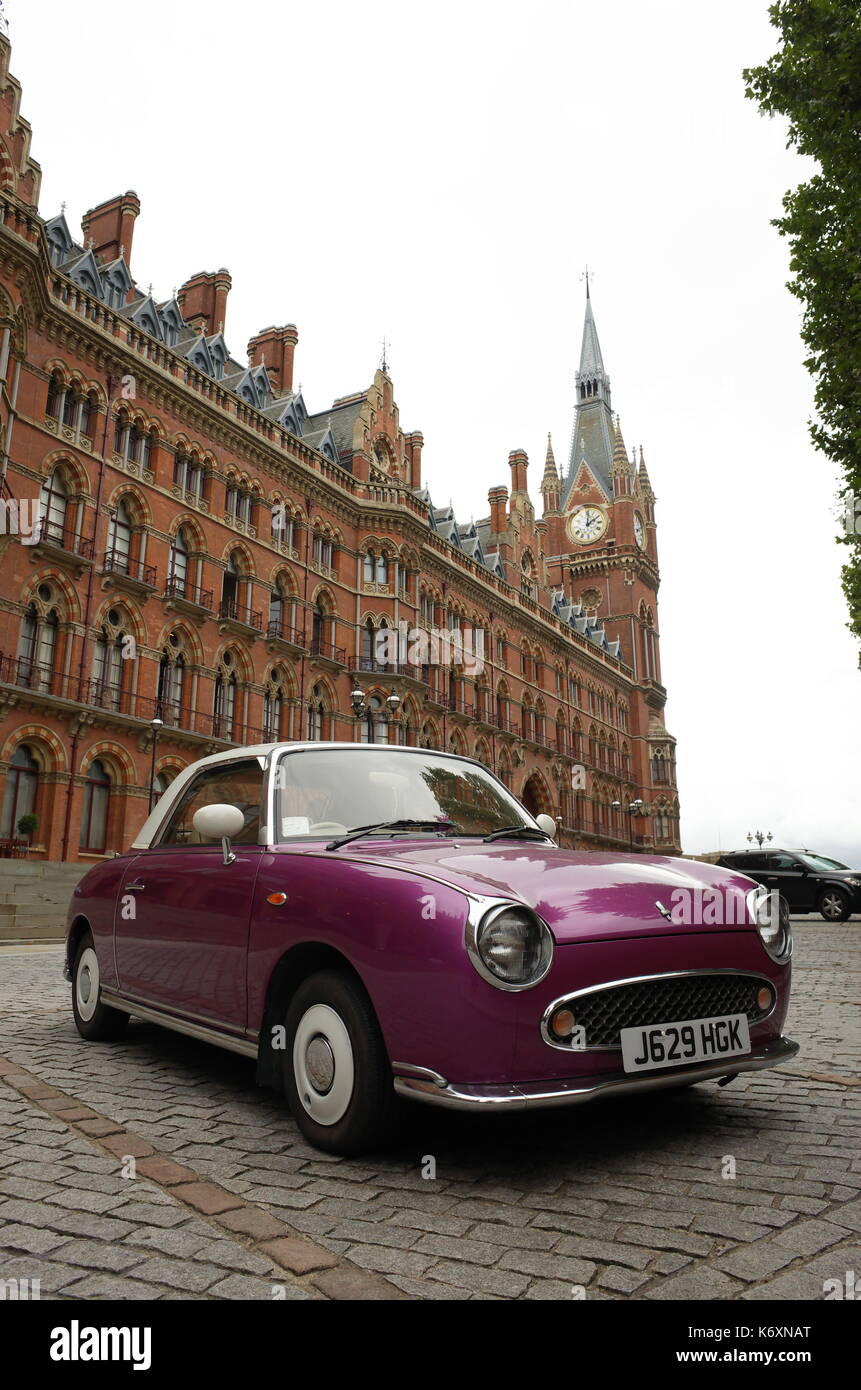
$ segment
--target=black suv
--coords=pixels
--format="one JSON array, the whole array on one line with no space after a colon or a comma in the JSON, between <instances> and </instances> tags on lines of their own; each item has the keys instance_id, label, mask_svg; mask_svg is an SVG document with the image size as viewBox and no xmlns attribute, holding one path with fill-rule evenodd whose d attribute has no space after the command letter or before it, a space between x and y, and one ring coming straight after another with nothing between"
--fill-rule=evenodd
<instances>
[{"instance_id":1,"label":"black suv","mask_svg":"<svg viewBox=\"0 0 861 1390\"><path fill-rule=\"evenodd\" d=\"M803 850L784 850L772 848L725 853L717 861L719 865L743 873L770 890L777 889L786 900L792 913L809 913L817 911L828 921L846 921L853 912L861 911L861 870L852 870L837 861Z\"/></svg>"}]
</instances>

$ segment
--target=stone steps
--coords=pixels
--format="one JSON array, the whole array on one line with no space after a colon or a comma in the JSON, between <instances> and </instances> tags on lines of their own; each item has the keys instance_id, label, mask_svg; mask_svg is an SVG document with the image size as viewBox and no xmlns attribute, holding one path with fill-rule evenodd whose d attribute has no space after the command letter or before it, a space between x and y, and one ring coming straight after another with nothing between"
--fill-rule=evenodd
<instances>
[{"instance_id":1,"label":"stone steps","mask_svg":"<svg viewBox=\"0 0 861 1390\"><path fill-rule=\"evenodd\" d=\"M87 871L89 866L76 863L33 862L13 860L0 860L0 942L44 940L63 940L68 907L75 885Z\"/></svg>"}]
</instances>

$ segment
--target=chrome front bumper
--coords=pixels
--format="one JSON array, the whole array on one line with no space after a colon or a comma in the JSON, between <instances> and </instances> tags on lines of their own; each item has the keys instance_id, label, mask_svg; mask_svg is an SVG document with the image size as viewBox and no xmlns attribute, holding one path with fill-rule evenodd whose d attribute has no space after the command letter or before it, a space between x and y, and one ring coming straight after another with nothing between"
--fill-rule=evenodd
<instances>
[{"instance_id":1,"label":"chrome front bumper","mask_svg":"<svg viewBox=\"0 0 861 1390\"><path fill-rule=\"evenodd\" d=\"M773 1067L794 1057L800 1045L784 1037L753 1049L747 1056L635 1075L627 1073L613 1072L546 1082L485 1085L459 1085L423 1068L394 1064L403 1071L412 1071L414 1075L395 1075L394 1086L398 1095L455 1109L491 1112L576 1104L607 1096L632 1094L725 1077L731 1078L743 1072Z\"/></svg>"}]
</instances>

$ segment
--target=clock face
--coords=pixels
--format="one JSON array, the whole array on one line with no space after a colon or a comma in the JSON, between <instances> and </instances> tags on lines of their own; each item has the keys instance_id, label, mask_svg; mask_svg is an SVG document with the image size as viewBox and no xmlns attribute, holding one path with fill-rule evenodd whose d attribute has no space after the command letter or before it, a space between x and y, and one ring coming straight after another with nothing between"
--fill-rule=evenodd
<instances>
[{"instance_id":1,"label":"clock face","mask_svg":"<svg viewBox=\"0 0 861 1390\"><path fill-rule=\"evenodd\" d=\"M570 537L577 543L585 545L593 543L599 540L607 529L608 521L606 512L598 506L588 504L579 507L573 512L568 521L568 529Z\"/></svg>"},{"instance_id":2,"label":"clock face","mask_svg":"<svg viewBox=\"0 0 861 1390\"><path fill-rule=\"evenodd\" d=\"M638 513L634 513L634 534L637 545L642 549L645 549L646 539L645 528L642 516Z\"/></svg>"}]
</instances>

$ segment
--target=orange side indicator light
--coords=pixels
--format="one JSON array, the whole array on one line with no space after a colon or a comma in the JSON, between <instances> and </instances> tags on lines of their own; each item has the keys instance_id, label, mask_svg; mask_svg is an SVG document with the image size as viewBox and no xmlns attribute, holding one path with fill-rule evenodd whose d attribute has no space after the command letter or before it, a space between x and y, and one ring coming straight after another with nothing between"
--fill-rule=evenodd
<instances>
[{"instance_id":1,"label":"orange side indicator light","mask_svg":"<svg viewBox=\"0 0 861 1390\"><path fill-rule=\"evenodd\" d=\"M287 895L282 892L273 892L267 896L266 902L276 906L283 905L287 900Z\"/></svg>"}]
</instances>

